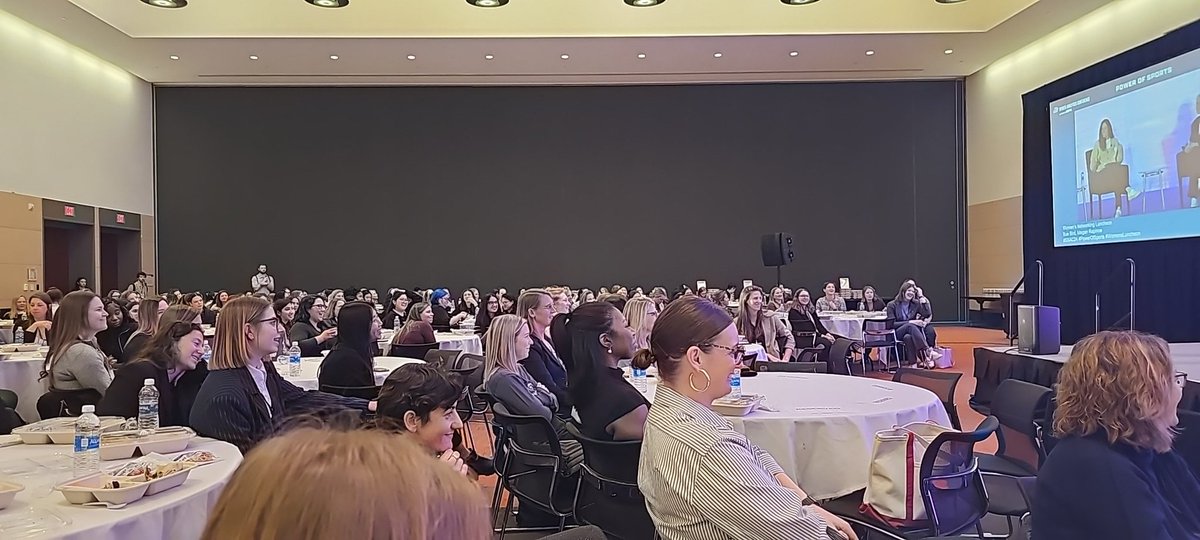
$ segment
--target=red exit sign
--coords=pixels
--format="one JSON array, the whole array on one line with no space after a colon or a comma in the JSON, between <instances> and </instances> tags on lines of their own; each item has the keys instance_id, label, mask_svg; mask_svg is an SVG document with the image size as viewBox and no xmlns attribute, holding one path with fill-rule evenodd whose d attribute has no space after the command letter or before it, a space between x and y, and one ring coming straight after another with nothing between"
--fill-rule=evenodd
<instances>
[{"instance_id":1,"label":"red exit sign","mask_svg":"<svg viewBox=\"0 0 1200 540\"><path fill-rule=\"evenodd\" d=\"M71 217L75 217L75 207L71 206L64 205L63 210L64 216Z\"/></svg>"},{"instance_id":2,"label":"red exit sign","mask_svg":"<svg viewBox=\"0 0 1200 540\"><path fill-rule=\"evenodd\" d=\"M126 219L124 214L120 213L116 214L116 223L121 224L122 224L126 223Z\"/></svg>"}]
</instances>

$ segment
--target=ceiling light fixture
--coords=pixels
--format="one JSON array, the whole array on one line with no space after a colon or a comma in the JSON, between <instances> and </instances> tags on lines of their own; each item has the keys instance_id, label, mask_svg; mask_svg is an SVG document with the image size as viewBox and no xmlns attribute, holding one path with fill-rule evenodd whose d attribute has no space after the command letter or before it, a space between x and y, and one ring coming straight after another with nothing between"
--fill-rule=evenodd
<instances>
[{"instance_id":1,"label":"ceiling light fixture","mask_svg":"<svg viewBox=\"0 0 1200 540\"><path fill-rule=\"evenodd\" d=\"M490 8L501 7L507 4L509 0L467 0L467 3L473 6L477 7Z\"/></svg>"},{"instance_id":2,"label":"ceiling light fixture","mask_svg":"<svg viewBox=\"0 0 1200 540\"><path fill-rule=\"evenodd\" d=\"M142 0L143 3L155 7L171 9L180 8L187 6L187 0Z\"/></svg>"},{"instance_id":3,"label":"ceiling light fixture","mask_svg":"<svg viewBox=\"0 0 1200 540\"><path fill-rule=\"evenodd\" d=\"M948 55L953 53L955 51L952 49L946 49L944 52L944 54Z\"/></svg>"},{"instance_id":4,"label":"ceiling light fixture","mask_svg":"<svg viewBox=\"0 0 1200 540\"><path fill-rule=\"evenodd\" d=\"M635 7L650 7L654 6L659 5L665 2L667 0L624 0L625 4Z\"/></svg>"},{"instance_id":5,"label":"ceiling light fixture","mask_svg":"<svg viewBox=\"0 0 1200 540\"><path fill-rule=\"evenodd\" d=\"M304 0L308 3L315 6L325 8L338 8L345 7L349 4L350 0Z\"/></svg>"},{"instance_id":6,"label":"ceiling light fixture","mask_svg":"<svg viewBox=\"0 0 1200 540\"><path fill-rule=\"evenodd\" d=\"M792 57L796 57L800 54L799 53L798 51L791 51L788 55Z\"/></svg>"},{"instance_id":7,"label":"ceiling light fixture","mask_svg":"<svg viewBox=\"0 0 1200 540\"><path fill-rule=\"evenodd\" d=\"M566 60L570 58L571 57L567 54L562 54L560 57L561 59Z\"/></svg>"},{"instance_id":8,"label":"ceiling light fixture","mask_svg":"<svg viewBox=\"0 0 1200 540\"><path fill-rule=\"evenodd\" d=\"M176 55L170 55L169 58L176 61L180 59L180 57Z\"/></svg>"},{"instance_id":9,"label":"ceiling light fixture","mask_svg":"<svg viewBox=\"0 0 1200 540\"><path fill-rule=\"evenodd\" d=\"M868 50L864 53L868 56L873 56L875 53L875 51L873 50Z\"/></svg>"},{"instance_id":10,"label":"ceiling light fixture","mask_svg":"<svg viewBox=\"0 0 1200 540\"><path fill-rule=\"evenodd\" d=\"M714 59L715 58L720 58L724 55L720 52L717 52L713 54Z\"/></svg>"},{"instance_id":11,"label":"ceiling light fixture","mask_svg":"<svg viewBox=\"0 0 1200 540\"><path fill-rule=\"evenodd\" d=\"M483 57L487 60L491 60L494 59L494 55L490 54L487 54Z\"/></svg>"},{"instance_id":12,"label":"ceiling light fixture","mask_svg":"<svg viewBox=\"0 0 1200 540\"><path fill-rule=\"evenodd\" d=\"M644 53L638 53L637 56L638 59L644 59L648 56Z\"/></svg>"},{"instance_id":13,"label":"ceiling light fixture","mask_svg":"<svg viewBox=\"0 0 1200 540\"><path fill-rule=\"evenodd\" d=\"M803 5L812 4L817 2L820 0L781 0L781 2L787 5Z\"/></svg>"},{"instance_id":14,"label":"ceiling light fixture","mask_svg":"<svg viewBox=\"0 0 1200 540\"><path fill-rule=\"evenodd\" d=\"M256 55L250 55L249 58L251 60L257 60L260 58Z\"/></svg>"},{"instance_id":15,"label":"ceiling light fixture","mask_svg":"<svg viewBox=\"0 0 1200 540\"><path fill-rule=\"evenodd\" d=\"M340 56L336 55L331 55L329 56L330 60L338 60Z\"/></svg>"},{"instance_id":16,"label":"ceiling light fixture","mask_svg":"<svg viewBox=\"0 0 1200 540\"><path fill-rule=\"evenodd\" d=\"M416 60L416 56L411 54L406 56L406 58L411 61Z\"/></svg>"}]
</instances>

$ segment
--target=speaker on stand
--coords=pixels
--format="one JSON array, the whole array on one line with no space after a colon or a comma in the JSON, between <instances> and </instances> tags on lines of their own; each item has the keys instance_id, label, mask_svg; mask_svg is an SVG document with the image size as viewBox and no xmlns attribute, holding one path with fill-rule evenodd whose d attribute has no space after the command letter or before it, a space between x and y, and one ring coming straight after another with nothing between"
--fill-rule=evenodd
<instances>
[{"instance_id":1,"label":"speaker on stand","mask_svg":"<svg viewBox=\"0 0 1200 540\"><path fill-rule=\"evenodd\" d=\"M764 266L769 267L775 267L777 277L775 285L779 285L781 281L781 267L794 261L793 240L790 234L780 232L776 233L766 234L761 237L761 253Z\"/></svg>"}]
</instances>

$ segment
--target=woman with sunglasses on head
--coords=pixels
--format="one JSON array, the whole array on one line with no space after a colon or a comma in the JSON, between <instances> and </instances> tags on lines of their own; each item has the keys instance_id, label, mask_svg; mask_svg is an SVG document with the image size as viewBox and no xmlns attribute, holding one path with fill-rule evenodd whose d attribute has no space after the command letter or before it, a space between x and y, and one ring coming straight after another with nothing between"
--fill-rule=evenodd
<instances>
[{"instance_id":1,"label":"woman with sunglasses on head","mask_svg":"<svg viewBox=\"0 0 1200 540\"><path fill-rule=\"evenodd\" d=\"M218 321L208 376L201 387L190 415L191 426L200 434L235 444L244 453L275 431L277 425L288 417L331 413L346 409L374 410L375 402L300 389L278 374L269 356L277 351L281 329L278 318L270 304L264 298L242 297L229 302Z\"/></svg>"},{"instance_id":2,"label":"woman with sunglasses on head","mask_svg":"<svg viewBox=\"0 0 1200 540\"><path fill-rule=\"evenodd\" d=\"M337 335L337 327L325 319L327 307L326 301L318 295L307 295L300 300L293 324L288 333L289 340L300 345L302 356L309 357L320 356L321 351L331 348Z\"/></svg>"},{"instance_id":3,"label":"woman with sunglasses on head","mask_svg":"<svg viewBox=\"0 0 1200 540\"><path fill-rule=\"evenodd\" d=\"M858 539L847 523L817 506L769 454L749 442L726 418L712 411L711 402L730 393L729 376L742 365L737 326L723 309L699 297L683 297L671 303L660 315L651 334L650 349L637 352L633 365L641 370L657 364L660 381L654 403L647 415L637 482L659 535L677 540L695 540L749 538L803 540Z\"/></svg>"},{"instance_id":4,"label":"woman with sunglasses on head","mask_svg":"<svg viewBox=\"0 0 1200 540\"><path fill-rule=\"evenodd\" d=\"M188 426L191 409L198 393L208 373L207 363L203 361L204 338L201 326L190 321L175 321L161 325L142 351L133 352L131 361L117 370L112 383L96 408L96 414L119 416L127 418L136 417L138 413L139 395L145 380L152 379L159 393L159 426Z\"/></svg>"}]
</instances>

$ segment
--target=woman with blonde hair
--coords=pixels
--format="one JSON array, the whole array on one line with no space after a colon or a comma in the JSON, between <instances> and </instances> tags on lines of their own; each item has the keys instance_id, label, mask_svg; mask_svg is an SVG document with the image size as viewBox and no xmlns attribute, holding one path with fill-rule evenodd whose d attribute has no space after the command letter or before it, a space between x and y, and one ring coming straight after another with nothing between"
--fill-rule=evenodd
<instances>
[{"instance_id":1,"label":"woman with blonde hair","mask_svg":"<svg viewBox=\"0 0 1200 540\"><path fill-rule=\"evenodd\" d=\"M139 304L136 316L137 322L137 329L123 346L124 357L116 359L121 363L133 360L132 354L141 350L157 330L161 316L166 312L170 305L164 298L155 297L143 299Z\"/></svg>"},{"instance_id":2,"label":"woman with blonde hair","mask_svg":"<svg viewBox=\"0 0 1200 540\"><path fill-rule=\"evenodd\" d=\"M626 305L623 313L634 336L633 348L634 352L641 349L648 348L650 335L659 312L658 308L654 301L649 297L642 296L629 300Z\"/></svg>"},{"instance_id":3,"label":"woman with blonde hair","mask_svg":"<svg viewBox=\"0 0 1200 540\"><path fill-rule=\"evenodd\" d=\"M762 344L770 361L779 362L790 362L795 346L795 340L785 323L774 313L764 310L763 290L757 286L751 286L743 289L739 302L739 310L736 320L737 330L748 342Z\"/></svg>"},{"instance_id":4,"label":"woman with blonde hair","mask_svg":"<svg viewBox=\"0 0 1200 540\"><path fill-rule=\"evenodd\" d=\"M217 321L209 373L200 389L190 415L190 425L200 434L235 444L244 453L262 440L270 436L280 422L290 416L327 412L343 409L374 410L375 403L355 398L347 398L315 391L304 391L279 375L268 355L277 352L282 327L270 303L259 297L242 297L229 301Z\"/></svg>"},{"instance_id":5,"label":"woman with blonde hair","mask_svg":"<svg viewBox=\"0 0 1200 540\"><path fill-rule=\"evenodd\" d=\"M1053 429L1059 441L1038 474L1036 495L1031 513L1036 537L1056 540L1149 539L1200 538L1200 483L1181 456L1172 450L1177 410L1188 375L1174 371L1167 343L1155 336L1129 331L1107 331L1086 337L1073 347L1070 358L1059 373Z\"/></svg>"},{"instance_id":6,"label":"woman with blonde hair","mask_svg":"<svg viewBox=\"0 0 1200 540\"><path fill-rule=\"evenodd\" d=\"M201 540L375 539L380 540L425 539L488 540L491 536L486 501L477 485L446 465L440 464L415 442L378 430L345 431L299 428L262 444L247 456L224 489L210 516Z\"/></svg>"}]
</instances>

